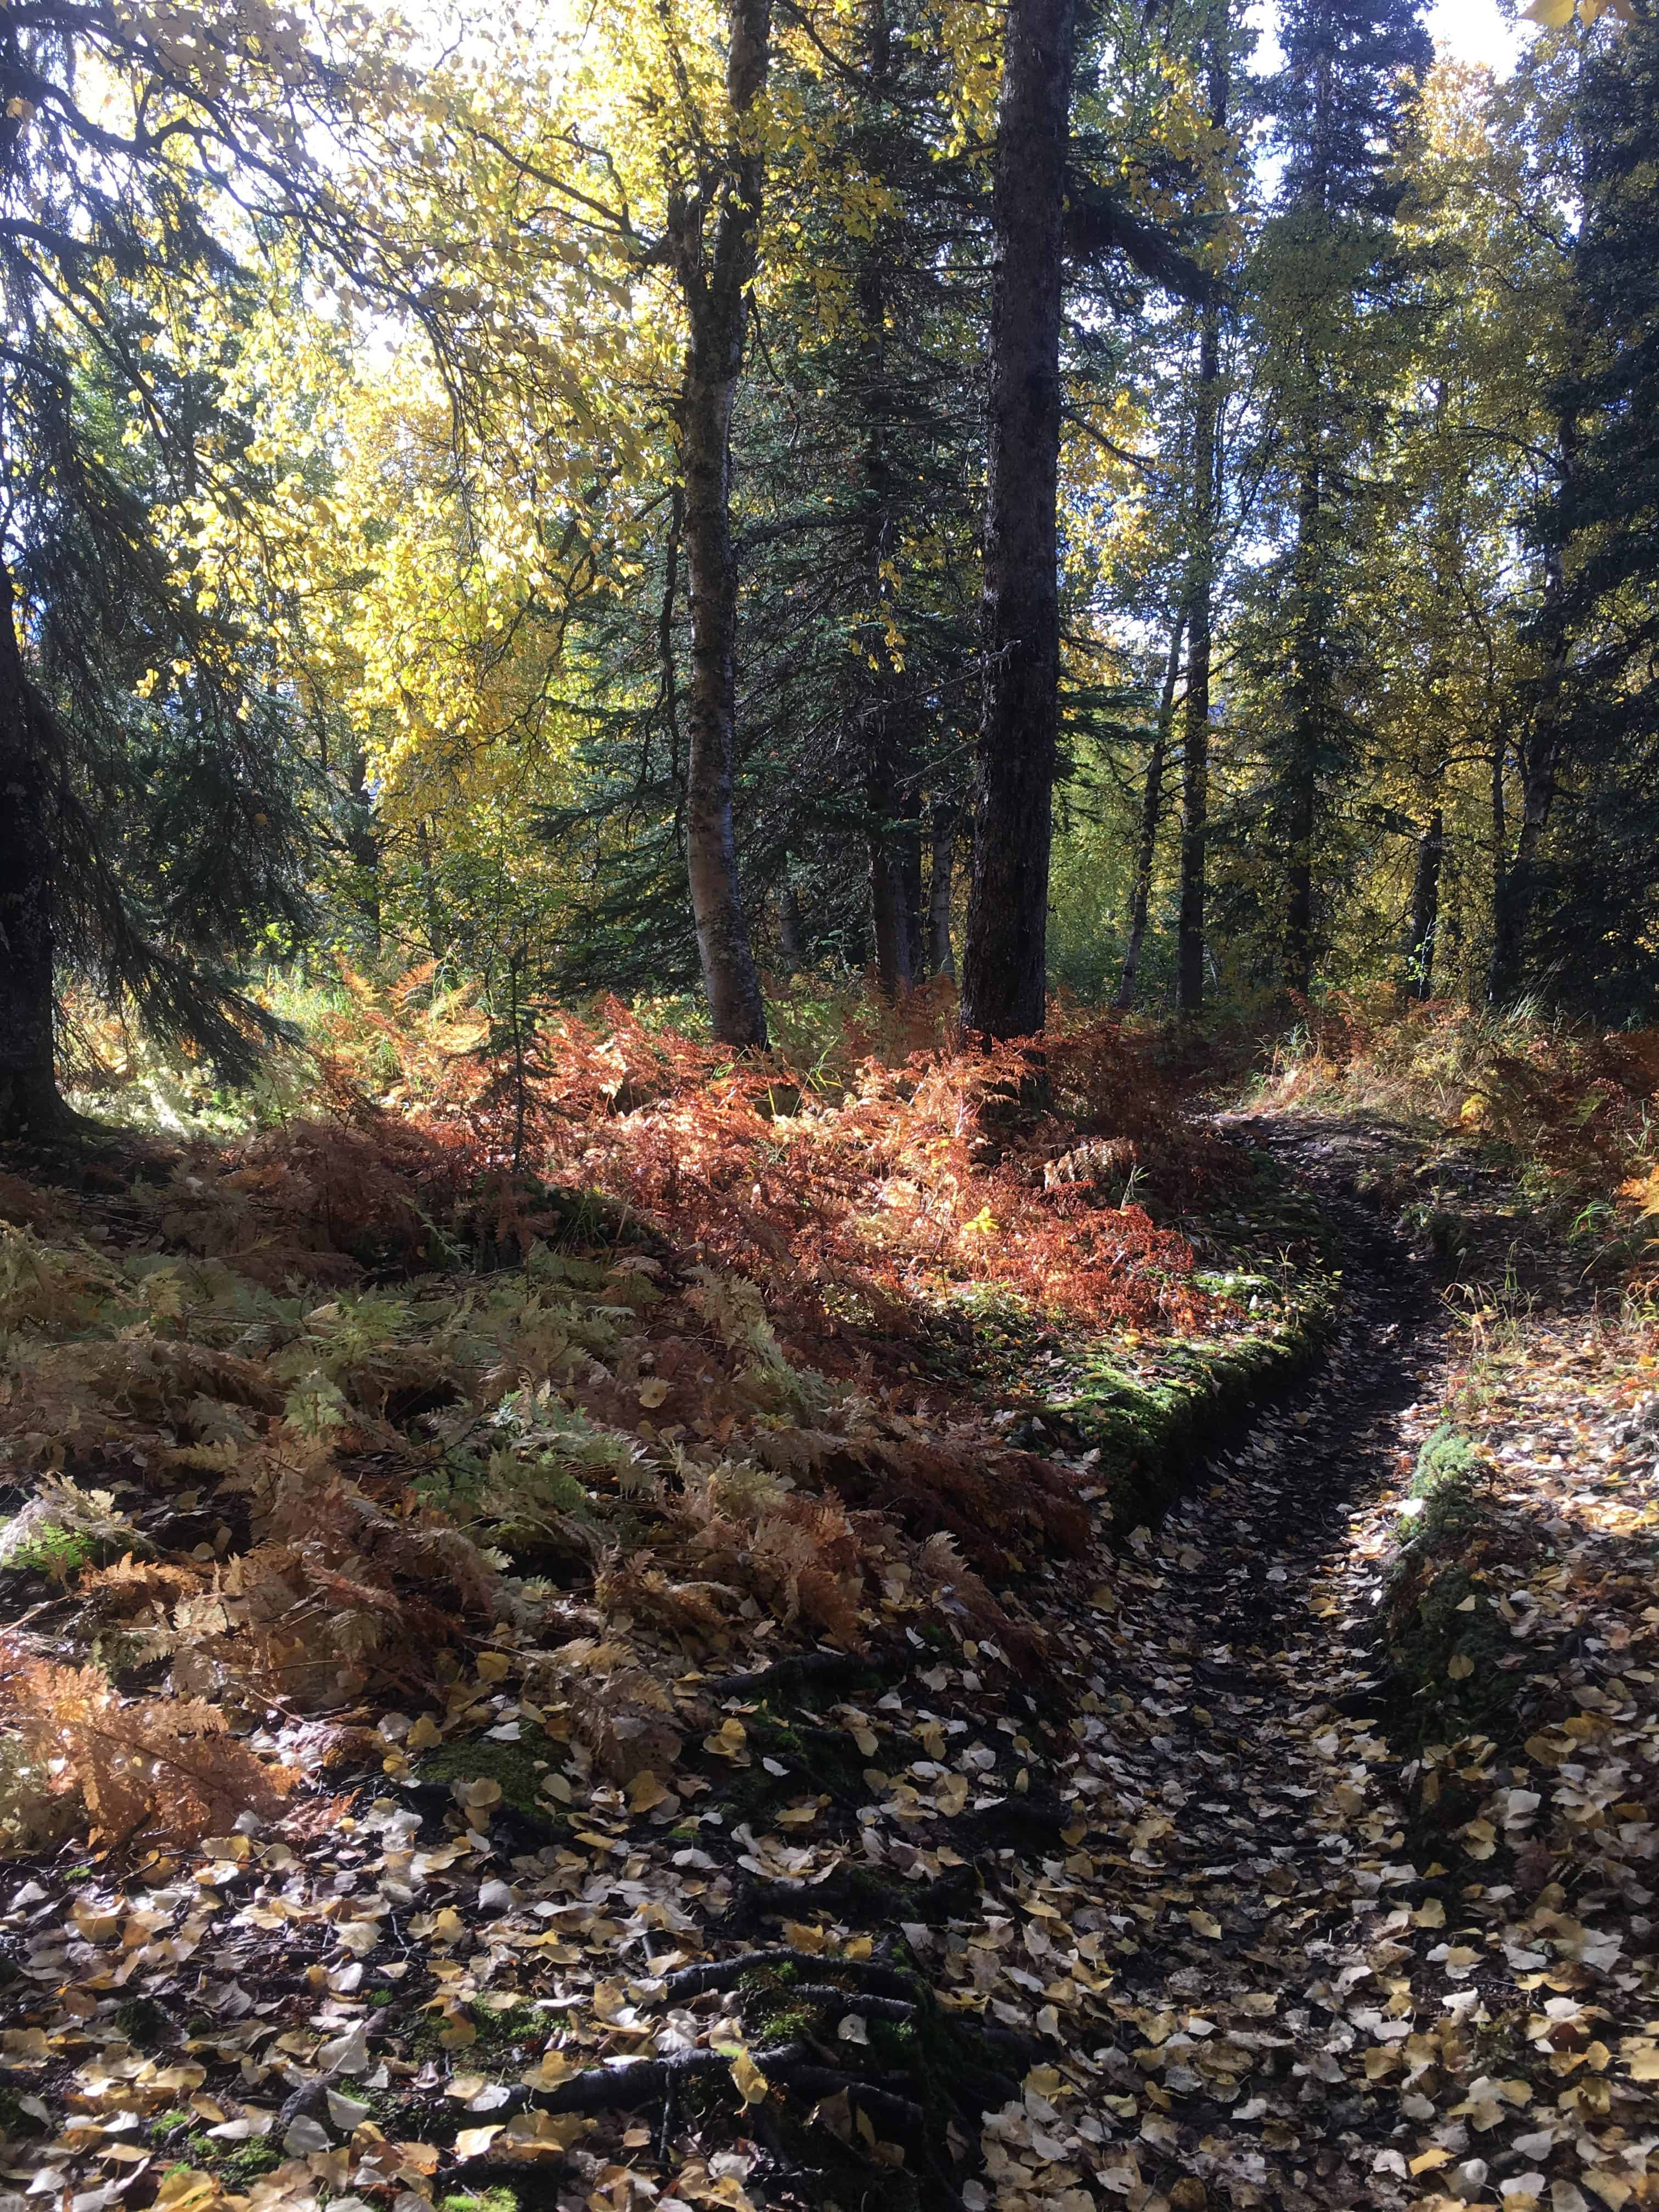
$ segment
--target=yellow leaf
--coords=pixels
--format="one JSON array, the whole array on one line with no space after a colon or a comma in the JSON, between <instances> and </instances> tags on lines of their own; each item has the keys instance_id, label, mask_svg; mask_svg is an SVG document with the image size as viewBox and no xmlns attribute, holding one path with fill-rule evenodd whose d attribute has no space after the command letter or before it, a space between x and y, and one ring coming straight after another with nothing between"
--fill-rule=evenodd
<instances>
[{"instance_id":1,"label":"yellow leaf","mask_svg":"<svg viewBox=\"0 0 1659 2212\"><path fill-rule=\"evenodd\" d=\"M1591 2168L1584 2171L1581 2176L1584 2187L1596 2193L1614 2212L1620 2212L1633 2194L1632 2185L1610 2169Z\"/></svg>"},{"instance_id":2,"label":"yellow leaf","mask_svg":"<svg viewBox=\"0 0 1659 2212\"><path fill-rule=\"evenodd\" d=\"M207 2212L207 2208L221 2203L223 2193L219 2181L210 2172L185 2167L175 2167L163 2178L154 2203L159 2212Z\"/></svg>"},{"instance_id":3,"label":"yellow leaf","mask_svg":"<svg viewBox=\"0 0 1659 2212\"><path fill-rule=\"evenodd\" d=\"M501 2132L502 2124L494 2124L461 2130L455 2136L454 2148L456 2157L464 2160L483 2155Z\"/></svg>"},{"instance_id":4,"label":"yellow leaf","mask_svg":"<svg viewBox=\"0 0 1659 2212\"><path fill-rule=\"evenodd\" d=\"M657 1376L643 1378L638 1387L638 1398L641 1407L652 1409L662 1405L669 1395L669 1383Z\"/></svg>"},{"instance_id":5,"label":"yellow leaf","mask_svg":"<svg viewBox=\"0 0 1659 2212\"><path fill-rule=\"evenodd\" d=\"M484 1650L478 1655L477 1665L478 1677L483 1682L497 1682L506 1678L511 1663L507 1654L495 1650Z\"/></svg>"},{"instance_id":6,"label":"yellow leaf","mask_svg":"<svg viewBox=\"0 0 1659 2212\"><path fill-rule=\"evenodd\" d=\"M1465 1680L1474 1673L1474 1662L1467 1652L1458 1651L1453 1653L1449 1662L1447 1672L1449 1679L1455 1680Z\"/></svg>"},{"instance_id":7,"label":"yellow leaf","mask_svg":"<svg viewBox=\"0 0 1659 2212\"><path fill-rule=\"evenodd\" d=\"M636 1814L647 1813L666 1803L678 1802L653 1771L645 1768L635 1775L627 1787L629 1807Z\"/></svg>"},{"instance_id":8,"label":"yellow leaf","mask_svg":"<svg viewBox=\"0 0 1659 2212\"><path fill-rule=\"evenodd\" d=\"M1443 2147L1437 2145L1430 2148L1409 2162L1409 2172L1414 2177L1423 2172L1437 2169L1451 2162L1452 2154Z\"/></svg>"},{"instance_id":9,"label":"yellow leaf","mask_svg":"<svg viewBox=\"0 0 1659 2212\"><path fill-rule=\"evenodd\" d=\"M1188 1911L1187 1917L1194 1932L1210 1940L1218 1940L1223 1932L1219 1923L1212 1915L1200 1910Z\"/></svg>"},{"instance_id":10,"label":"yellow leaf","mask_svg":"<svg viewBox=\"0 0 1659 2212\"><path fill-rule=\"evenodd\" d=\"M794 1949L811 1953L822 1953L826 1948L830 1940L827 1931L814 1926L787 1920L782 1923L782 1934L787 1943Z\"/></svg>"},{"instance_id":11,"label":"yellow leaf","mask_svg":"<svg viewBox=\"0 0 1659 2212\"><path fill-rule=\"evenodd\" d=\"M1545 27L1560 27L1571 20L1573 14L1573 0L1533 0L1533 4L1521 11L1522 19L1533 21Z\"/></svg>"},{"instance_id":12,"label":"yellow leaf","mask_svg":"<svg viewBox=\"0 0 1659 2212\"><path fill-rule=\"evenodd\" d=\"M765 2076L755 2062L745 2046L739 2049L730 2061L732 2081L746 2105L758 2104L769 2094L769 2085Z\"/></svg>"},{"instance_id":13,"label":"yellow leaf","mask_svg":"<svg viewBox=\"0 0 1659 2212\"><path fill-rule=\"evenodd\" d=\"M1441 1928L1446 1924L1446 1917L1443 1903L1438 1898L1429 1898L1412 1915L1413 1923L1420 1928Z\"/></svg>"},{"instance_id":14,"label":"yellow leaf","mask_svg":"<svg viewBox=\"0 0 1659 2212\"><path fill-rule=\"evenodd\" d=\"M406 1747L412 1751L434 1747L442 1741L441 1731L429 1715L422 1714L416 1719L405 1741Z\"/></svg>"},{"instance_id":15,"label":"yellow leaf","mask_svg":"<svg viewBox=\"0 0 1659 2212\"><path fill-rule=\"evenodd\" d=\"M534 2090L550 2090L557 2087L574 2069L570 2062L562 2051L550 2049L535 2065L526 2070L520 2078L523 2085Z\"/></svg>"}]
</instances>

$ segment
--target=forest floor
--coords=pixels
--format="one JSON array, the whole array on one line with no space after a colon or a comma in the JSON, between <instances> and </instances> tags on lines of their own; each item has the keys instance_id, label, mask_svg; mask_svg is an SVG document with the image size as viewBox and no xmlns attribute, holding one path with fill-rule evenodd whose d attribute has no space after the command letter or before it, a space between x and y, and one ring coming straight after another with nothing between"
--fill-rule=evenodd
<instances>
[{"instance_id":1,"label":"forest floor","mask_svg":"<svg viewBox=\"0 0 1659 2212\"><path fill-rule=\"evenodd\" d=\"M67 1839L0 1872L3 2203L362 2212L631 2212L640 2207L997 2208L997 2212L1506 2204L1515 2212L1659 2203L1659 2008L1650 1886L1659 1830L1659 1344L1649 1315L1586 1284L1560 1244L1532 1231L1503 1176L1386 1122L1292 1111L1230 1121L1229 1141L1265 1147L1313 1200L1344 1279L1336 1323L1320 1356L1134 1527L1089 1474L1099 1457L1051 1419L1049 1459L1094 1516L1009 1594L954 1566L944 1613L922 1601L945 1553L888 1553L879 1636L751 1641L736 1673L684 1664L651 1691L624 1599L566 1607L558 1665L510 1619L453 1663L438 1723L361 1694L343 1720L269 1710L248 1741L297 1777L203 1839L125 1861ZM191 1445L204 1487L149 1506L148 1558L116 1568L185 1604L234 1606L215 1477L248 1459L245 1437ZM568 1734L586 1696L636 1746L672 1730L674 1747L611 1785ZM9 1575L14 1655L45 1650L72 1595ZM180 1767L185 1785L230 1807L237 1778ZM377 1496L368 1451L353 1495Z\"/></svg>"}]
</instances>

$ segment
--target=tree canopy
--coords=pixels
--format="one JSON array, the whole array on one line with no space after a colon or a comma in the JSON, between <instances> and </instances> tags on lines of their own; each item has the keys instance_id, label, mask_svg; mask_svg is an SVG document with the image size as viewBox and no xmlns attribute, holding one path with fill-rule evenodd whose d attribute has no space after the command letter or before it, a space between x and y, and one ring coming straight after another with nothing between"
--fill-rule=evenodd
<instances>
[{"instance_id":1,"label":"tree canopy","mask_svg":"<svg viewBox=\"0 0 1659 2212\"><path fill-rule=\"evenodd\" d=\"M1230 0L1137 6L898 0L489 11L451 33L356 9L83 7L34 0L0 21L3 663L5 1118L51 1118L66 1004L83 987L239 1071L270 1018L250 981L291 957L423 960L489 993L702 992L717 1037L763 1047L766 976L805 967L869 970L890 998L961 967L970 1031L1033 1032L1053 988L1180 1009L1365 984L1504 1000L1529 991L1622 1018L1651 1010L1659 967L1654 930L1653 13L1641 0L1539 0L1508 80L1436 59L1413 0L1288 0L1264 45Z\"/></svg>"}]
</instances>

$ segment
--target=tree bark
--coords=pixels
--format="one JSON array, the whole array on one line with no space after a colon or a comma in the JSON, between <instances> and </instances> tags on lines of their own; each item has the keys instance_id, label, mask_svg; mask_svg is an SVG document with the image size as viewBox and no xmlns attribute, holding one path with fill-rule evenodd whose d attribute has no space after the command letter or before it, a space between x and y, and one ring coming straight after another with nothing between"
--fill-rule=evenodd
<instances>
[{"instance_id":1,"label":"tree bark","mask_svg":"<svg viewBox=\"0 0 1659 2212\"><path fill-rule=\"evenodd\" d=\"M781 962L787 973L794 973L803 963L805 949L803 922L798 891L786 858L783 880L779 898L779 944Z\"/></svg>"},{"instance_id":2,"label":"tree bark","mask_svg":"<svg viewBox=\"0 0 1659 2212\"><path fill-rule=\"evenodd\" d=\"M26 675L16 627L13 583L0 562L0 1140L46 1138L61 1133L73 1120L58 1090L54 1055L54 955L53 872L44 769L40 750L37 704Z\"/></svg>"},{"instance_id":3,"label":"tree bark","mask_svg":"<svg viewBox=\"0 0 1659 2212\"><path fill-rule=\"evenodd\" d=\"M927 907L927 973L933 977L953 977L956 971L951 931L952 879L959 822L958 810L953 803L936 801L933 809L930 870Z\"/></svg>"},{"instance_id":4,"label":"tree bark","mask_svg":"<svg viewBox=\"0 0 1659 2212\"><path fill-rule=\"evenodd\" d=\"M1545 641L1545 660L1534 711L1520 746L1522 817L1512 855L1499 842L1495 881L1493 939L1487 991L1488 1003L1495 1006L1509 1003L1519 994L1523 981L1526 938L1536 891L1536 871L1540 850L1556 795L1563 757L1569 733L1565 690L1571 641L1564 608L1566 582L1560 550L1552 546L1546 550L1541 626ZM1501 769L1497 786L1501 805Z\"/></svg>"},{"instance_id":5,"label":"tree bark","mask_svg":"<svg viewBox=\"0 0 1659 2212\"><path fill-rule=\"evenodd\" d=\"M1285 990L1292 995L1305 998L1311 991L1314 959L1313 861L1321 756L1324 748L1324 718L1328 707L1322 603L1322 485L1316 423L1304 450L1297 499L1297 539L1295 566L1294 664L1290 688L1291 729L1279 812L1285 860L1285 899L1282 974Z\"/></svg>"},{"instance_id":6,"label":"tree bark","mask_svg":"<svg viewBox=\"0 0 1659 2212\"><path fill-rule=\"evenodd\" d=\"M1061 255L1075 0L1009 0L993 191L994 270L990 340L989 453L983 556L984 698L978 758L973 880L963 967L963 1021L965 1030L994 1039L1038 1034L1045 1019L1046 930L1058 722L1059 622L1056 503L1060 412Z\"/></svg>"},{"instance_id":7,"label":"tree bark","mask_svg":"<svg viewBox=\"0 0 1659 2212\"><path fill-rule=\"evenodd\" d=\"M1113 1003L1116 1011L1127 1011L1133 1006L1149 910L1158 825L1161 817L1164 767L1173 722L1185 622L1185 611L1178 613L1172 630L1153 738L1146 774L1131 897L1130 927L1119 987Z\"/></svg>"},{"instance_id":8,"label":"tree bark","mask_svg":"<svg viewBox=\"0 0 1659 2212\"><path fill-rule=\"evenodd\" d=\"M1192 535L1187 583L1188 672L1183 723L1182 810L1176 987L1177 1011L1188 1018L1200 1012L1204 994L1212 606L1219 520L1218 433L1221 401L1219 305L1212 300L1200 308L1199 378L1194 411ZM1210 121L1218 130L1225 127L1231 100L1225 24L1215 33L1208 74Z\"/></svg>"},{"instance_id":9,"label":"tree bark","mask_svg":"<svg viewBox=\"0 0 1659 2212\"><path fill-rule=\"evenodd\" d=\"M868 820L867 842L877 982L882 994L890 1000L907 994L915 979L900 825L896 819L900 802L893 756L893 716L885 703L878 703L871 715L869 763L866 795Z\"/></svg>"},{"instance_id":10,"label":"tree bark","mask_svg":"<svg viewBox=\"0 0 1659 2212\"><path fill-rule=\"evenodd\" d=\"M1444 847L1443 811L1437 805L1419 841L1407 965L1406 990L1407 999L1424 1002L1432 997L1432 975L1439 921L1439 887Z\"/></svg>"},{"instance_id":11,"label":"tree bark","mask_svg":"<svg viewBox=\"0 0 1659 2212\"><path fill-rule=\"evenodd\" d=\"M733 808L736 747L736 647L738 573L731 530L731 426L747 326L747 292L755 271L763 186L763 154L743 138L743 124L766 81L769 55L770 0L732 0L726 88L736 122L721 174L714 190L671 204L667 233L690 331L680 428L684 496L684 538L691 619L691 666L687 702L686 836L690 897L704 986L715 1039L739 1048L764 1048L768 1037L762 994L738 889Z\"/></svg>"}]
</instances>

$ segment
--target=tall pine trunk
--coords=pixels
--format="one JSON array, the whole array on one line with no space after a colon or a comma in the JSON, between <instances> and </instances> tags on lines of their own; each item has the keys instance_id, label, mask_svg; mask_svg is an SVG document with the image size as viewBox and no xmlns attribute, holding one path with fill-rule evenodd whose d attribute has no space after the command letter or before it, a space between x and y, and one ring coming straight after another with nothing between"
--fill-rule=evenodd
<instances>
[{"instance_id":1,"label":"tall pine trunk","mask_svg":"<svg viewBox=\"0 0 1659 2212\"><path fill-rule=\"evenodd\" d=\"M1221 512L1218 439L1222 397L1219 302L1211 298L1200 307L1198 386L1195 396L1192 472L1192 519L1186 583L1188 668L1182 739L1182 817L1176 1000L1181 1015L1197 1015L1203 1001L1208 829L1209 746L1213 596ZM1231 91L1226 9L1210 33L1206 74L1210 125L1217 132L1226 130Z\"/></svg>"},{"instance_id":2,"label":"tall pine trunk","mask_svg":"<svg viewBox=\"0 0 1659 2212\"><path fill-rule=\"evenodd\" d=\"M669 210L669 240L690 328L680 428L684 497L684 539L691 622L691 665L686 706L688 742L685 811L688 877L702 972L715 1039L739 1048L764 1048L767 1039L764 1008L738 887L733 806L736 745L736 651L738 573L731 528L731 427L747 326L747 292L755 271L763 186L763 156L757 145L743 141L742 125L766 81L769 57L770 0L733 0L726 86L735 122L724 176L712 201L677 199Z\"/></svg>"},{"instance_id":3,"label":"tall pine trunk","mask_svg":"<svg viewBox=\"0 0 1659 2212\"><path fill-rule=\"evenodd\" d=\"M956 971L951 931L952 884L956 847L959 827L958 808L953 802L936 800L933 807L930 866L927 919L927 966L930 977L953 977Z\"/></svg>"},{"instance_id":4,"label":"tall pine trunk","mask_svg":"<svg viewBox=\"0 0 1659 2212\"><path fill-rule=\"evenodd\" d=\"M1206 913L1212 602L1218 526L1218 434L1220 403L1219 308L1207 302L1200 311L1200 372L1194 419L1193 531L1187 589L1188 670L1183 727L1182 823L1177 957L1177 1007L1183 1015L1197 1014L1202 1005ZM1224 124L1226 100L1212 94L1212 115Z\"/></svg>"},{"instance_id":5,"label":"tall pine trunk","mask_svg":"<svg viewBox=\"0 0 1659 2212\"><path fill-rule=\"evenodd\" d=\"M1008 0L993 196L994 271L990 340L989 453L983 556L984 696L978 763L973 879L963 966L963 1029L995 1039L1036 1034L1045 1016L1046 930L1058 719L1059 623L1056 502L1060 416L1061 239L1073 42L1074 0Z\"/></svg>"},{"instance_id":6,"label":"tall pine trunk","mask_svg":"<svg viewBox=\"0 0 1659 2212\"><path fill-rule=\"evenodd\" d=\"M915 925L906 846L915 842L914 830L899 819L901 808L908 803L902 790L899 759L899 718L891 699L879 699L870 713L866 797L868 823L867 839L876 967L878 988L890 1000L905 994L918 979Z\"/></svg>"},{"instance_id":7,"label":"tall pine trunk","mask_svg":"<svg viewBox=\"0 0 1659 2212\"><path fill-rule=\"evenodd\" d=\"M1295 659L1290 690L1291 729L1280 799L1280 829L1285 856L1285 896L1282 977L1287 994L1305 998L1311 991L1314 962L1314 855L1320 766L1325 736L1323 724L1328 704L1323 611L1322 484L1316 424L1307 436L1298 488L1293 643Z\"/></svg>"},{"instance_id":8,"label":"tall pine trunk","mask_svg":"<svg viewBox=\"0 0 1659 2212\"><path fill-rule=\"evenodd\" d=\"M1543 642L1543 665L1530 721L1518 748L1521 770L1521 817L1512 855L1498 843L1494 886L1493 937L1487 989L1488 1002L1495 1006L1508 1004L1519 994L1524 980L1526 940L1536 891L1536 874L1541 845L1553 809L1569 728L1565 693L1571 640L1565 607L1566 580L1560 549L1550 545L1545 554L1543 603L1540 620ZM1563 459L1569 464L1577 446L1573 425L1563 424Z\"/></svg>"},{"instance_id":9,"label":"tall pine trunk","mask_svg":"<svg viewBox=\"0 0 1659 2212\"><path fill-rule=\"evenodd\" d=\"M1171 635L1152 743L1146 769L1131 894L1130 927L1119 986L1113 1003L1116 1011L1127 1011L1133 1006L1148 917L1158 825L1161 817L1164 767L1173 722L1185 617L1178 613Z\"/></svg>"},{"instance_id":10,"label":"tall pine trunk","mask_svg":"<svg viewBox=\"0 0 1659 2212\"><path fill-rule=\"evenodd\" d=\"M36 705L26 678L17 633L12 580L0 563L0 1140L51 1137L71 1120L57 1088L53 1044L54 998L53 875L45 782L38 742Z\"/></svg>"}]
</instances>

